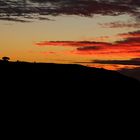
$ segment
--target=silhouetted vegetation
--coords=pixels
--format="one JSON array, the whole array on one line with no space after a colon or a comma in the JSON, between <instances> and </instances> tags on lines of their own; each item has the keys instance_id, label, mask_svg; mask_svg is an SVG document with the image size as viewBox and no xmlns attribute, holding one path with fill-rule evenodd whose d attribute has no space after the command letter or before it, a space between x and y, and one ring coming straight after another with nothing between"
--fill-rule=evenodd
<instances>
[{"instance_id":1,"label":"silhouetted vegetation","mask_svg":"<svg viewBox=\"0 0 140 140\"><path fill-rule=\"evenodd\" d=\"M7 62L11 59L8 57L2 57L2 60L5 62Z\"/></svg>"}]
</instances>

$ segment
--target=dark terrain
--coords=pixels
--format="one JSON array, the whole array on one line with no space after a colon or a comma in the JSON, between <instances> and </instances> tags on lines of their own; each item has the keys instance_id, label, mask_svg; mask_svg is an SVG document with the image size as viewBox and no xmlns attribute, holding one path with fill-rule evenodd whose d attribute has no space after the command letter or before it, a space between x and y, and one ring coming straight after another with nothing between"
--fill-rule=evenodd
<instances>
[{"instance_id":1,"label":"dark terrain","mask_svg":"<svg viewBox=\"0 0 140 140\"><path fill-rule=\"evenodd\" d=\"M80 91L82 90L86 90L92 92L96 90L99 91L104 89L106 91L111 91L113 92L118 89L119 88L126 89L133 89L140 86L140 82L135 79L125 76L115 71L111 71L103 69L93 68L91 68L79 65L71 64L60 64L38 63L16 62L8 62L0 61L0 72L1 82L3 86L11 87L17 89L15 88L20 88L21 91L29 88L35 91L39 90L45 92L50 92L55 90L59 92L59 90L65 90L67 93L70 89L71 90L75 91L76 89ZM116 89L113 91L112 87Z\"/></svg>"},{"instance_id":2,"label":"dark terrain","mask_svg":"<svg viewBox=\"0 0 140 140\"><path fill-rule=\"evenodd\" d=\"M129 117L127 116L133 115L135 119L137 115L139 104L139 94L140 82L134 79L124 76L117 72L105 70L103 69L91 68L79 65L61 64L48 64L36 63L14 62L6 62L0 61L0 96L3 112L4 119L9 123L14 122L13 120L18 120L21 118L23 118L19 121L23 123L32 122L32 126L36 125L36 120L40 120L43 125L45 121L52 123L61 123L57 126L62 126L61 121L65 123L75 125L77 121L79 126L83 126L83 121L88 124L91 124L91 122L102 123L107 123L105 126L108 126L108 122L110 119L113 126L112 121L117 125L121 124L120 123L120 119L123 123L125 121L126 126L129 125L128 121L125 119ZM14 126L14 124L10 126Z\"/></svg>"}]
</instances>

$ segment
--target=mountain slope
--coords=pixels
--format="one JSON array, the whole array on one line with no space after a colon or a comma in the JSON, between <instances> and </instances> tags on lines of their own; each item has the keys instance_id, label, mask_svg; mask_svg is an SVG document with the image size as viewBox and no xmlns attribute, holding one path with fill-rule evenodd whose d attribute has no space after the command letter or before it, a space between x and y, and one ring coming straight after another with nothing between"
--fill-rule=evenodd
<instances>
[{"instance_id":1,"label":"mountain slope","mask_svg":"<svg viewBox=\"0 0 140 140\"><path fill-rule=\"evenodd\" d=\"M106 113L106 109L108 109L111 111L119 108L122 112L127 109L128 111L136 109L139 105L139 94L140 82L134 79L124 76L117 72L94 68L89 68L84 66L78 65L51 64L31 63L19 63L14 62L6 63L0 62L0 93L3 104L7 108L17 108L17 110L21 110L21 108L26 108L29 112L34 109L34 111L39 110L43 112L49 109L53 112L57 107L58 113L61 108L65 114L65 110L70 110L75 113L79 110L82 112L88 112L92 112L94 108L100 112L103 108Z\"/></svg>"},{"instance_id":2,"label":"mountain slope","mask_svg":"<svg viewBox=\"0 0 140 140\"><path fill-rule=\"evenodd\" d=\"M108 85L119 86L131 85L131 86L135 85L139 85L139 82L136 80L125 76L115 71L111 71L102 69L85 67L85 66L70 64L55 64L35 63L15 62L9 62L5 63L1 62L0 67L1 79L4 79L2 80L8 83L6 84L13 83L18 84L20 83L24 85L28 84L26 83L34 84L38 86L56 86L60 85L73 86L77 85L92 86L94 87L99 86L104 86Z\"/></svg>"}]
</instances>

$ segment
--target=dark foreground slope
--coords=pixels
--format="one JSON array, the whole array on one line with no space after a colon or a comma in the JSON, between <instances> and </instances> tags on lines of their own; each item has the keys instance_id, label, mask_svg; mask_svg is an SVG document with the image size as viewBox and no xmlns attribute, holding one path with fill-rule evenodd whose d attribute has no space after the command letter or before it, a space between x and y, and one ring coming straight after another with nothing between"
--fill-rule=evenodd
<instances>
[{"instance_id":1,"label":"dark foreground slope","mask_svg":"<svg viewBox=\"0 0 140 140\"><path fill-rule=\"evenodd\" d=\"M5 63L1 62L0 65L0 75L2 84L6 86L12 86L12 88L17 88L21 87L19 91L23 89L29 88L35 91L38 89L45 92L56 90L65 90L67 93L67 90L73 90L78 89L79 91L82 90L86 90L95 91L96 88L99 91L103 89L106 90L112 90L112 92L115 92L111 88L111 87L115 88L114 90L121 88L126 90L130 88L132 89L140 86L140 84L137 80L124 76L119 73L114 71L110 71L102 69L85 67L86 66L67 64L53 64L35 63L13 62L9 62Z\"/></svg>"},{"instance_id":2,"label":"dark foreground slope","mask_svg":"<svg viewBox=\"0 0 140 140\"><path fill-rule=\"evenodd\" d=\"M36 125L36 120L42 121L42 125L45 121L52 123L52 122L56 123L60 122L68 123L73 125L72 127L79 121L78 125L82 128L83 122L84 120L87 124L91 124L91 122L102 123L106 122L105 128L108 124L108 120L112 119L116 124L120 124L120 120L117 118L121 118L123 114L127 113L127 114L122 121L126 120L126 119L131 113L134 117L138 111L139 103L139 91L140 83L136 80L122 75L117 72L104 70L105 69L90 68L78 65L71 65L51 64L15 63L9 62L11 63L0 63L0 94L4 118L6 118L6 122L10 119L14 123L13 119L14 120L22 118L18 123L21 122L25 123L32 121L33 126ZM117 117L116 120L113 116ZM125 123L127 124L130 119ZM15 124L11 125L11 126L15 126ZM62 124L57 125L61 126Z\"/></svg>"}]
</instances>

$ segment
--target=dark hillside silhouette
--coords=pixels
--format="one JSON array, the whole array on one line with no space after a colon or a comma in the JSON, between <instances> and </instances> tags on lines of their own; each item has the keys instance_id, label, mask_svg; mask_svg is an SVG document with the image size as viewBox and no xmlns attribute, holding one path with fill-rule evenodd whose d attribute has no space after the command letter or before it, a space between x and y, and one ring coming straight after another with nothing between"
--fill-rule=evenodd
<instances>
[{"instance_id":1,"label":"dark hillside silhouette","mask_svg":"<svg viewBox=\"0 0 140 140\"><path fill-rule=\"evenodd\" d=\"M42 118L51 115L51 119L55 120L64 118L66 114L71 118L75 119L76 114L78 116L78 120L82 117L84 121L88 121L89 125L94 118L95 117L102 122L105 117L110 120L112 117L113 112L115 117L117 114L119 117L126 112L134 114L134 110L137 112L139 101L139 92L140 84L137 80L124 76L117 72L94 68L90 68L83 66L79 65L67 64L51 64L35 63L15 62L3 63L3 61L0 61L0 82L1 99L6 112L10 108L12 114L14 109L17 115L20 111L22 115L27 114L27 119L29 114L33 113L34 111L34 115L31 119L35 116L41 116L40 121ZM106 114L111 114L111 117L107 117ZM118 123L117 118L114 122ZM104 121L108 123L105 119ZM69 122L69 118L67 121Z\"/></svg>"},{"instance_id":2,"label":"dark hillside silhouette","mask_svg":"<svg viewBox=\"0 0 140 140\"><path fill-rule=\"evenodd\" d=\"M50 90L54 90L57 88L63 90L65 88L69 90L73 90L78 89L79 91L83 89L84 90L91 90L91 93L95 88L99 91L104 88L109 91L111 89L113 93L112 85L115 89L113 90L116 90L121 87L122 89L125 88L127 89L140 86L140 83L136 80L125 76L115 71L111 71L97 68L91 68L79 65L71 64L53 64L37 63L15 62L3 63L3 61L0 62L0 67L1 81L6 81L5 83L12 85L15 87L20 87L24 89L25 87L31 88L32 86L32 90L37 89L44 90L44 92Z\"/></svg>"}]
</instances>

